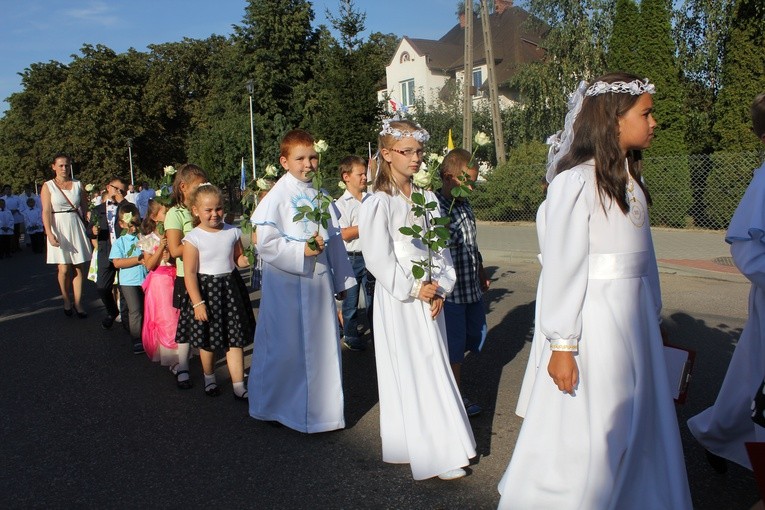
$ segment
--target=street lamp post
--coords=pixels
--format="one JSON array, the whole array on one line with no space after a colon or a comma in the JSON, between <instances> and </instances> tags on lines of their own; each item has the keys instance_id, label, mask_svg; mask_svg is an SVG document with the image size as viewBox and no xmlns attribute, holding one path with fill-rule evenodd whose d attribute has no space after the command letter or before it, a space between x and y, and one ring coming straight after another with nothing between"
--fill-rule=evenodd
<instances>
[{"instance_id":1,"label":"street lamp post","mask_svg":"<svg viewBox=\"0 0 765 510\"><path fill-rule=\"evenodd\" d=\"M132 140L133 139L129 138L127 140L127 144L129 152L130 175L131 179L131 185L134 185L134 173L133 169L132 152Z\"/></svg>"},{"instance_id":2,"label":"street lamp post","mask_svg":"<svg viewBox=\"0 0 765 510\"><path fill-rule=\"evenodd\" d=\"M251 142L252 163L253 179L257 178L256 177L256 171L255 148L254 133L253 110L253 106L254 84L253 80L249 80L246 85L247 90L249 95L249 106L250 120Z\"/></svg>"}]
</instances>

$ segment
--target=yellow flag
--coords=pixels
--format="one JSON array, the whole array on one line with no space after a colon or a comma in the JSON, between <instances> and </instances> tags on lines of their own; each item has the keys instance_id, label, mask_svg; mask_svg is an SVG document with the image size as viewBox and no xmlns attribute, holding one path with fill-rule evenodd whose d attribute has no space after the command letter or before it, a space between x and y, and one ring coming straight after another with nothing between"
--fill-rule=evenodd
<instances>
[{"instance_id":1,"label":"yellow flag","mask_svg":"<svg viewBox=\"0 0 765 510\"><path fill-rule=\"evenodd\" d=\"M450 151L454 149L454 145L452 137L452 130L450 129L449 128L447 146L447 150Z\"/></svg>"}]
</instances>

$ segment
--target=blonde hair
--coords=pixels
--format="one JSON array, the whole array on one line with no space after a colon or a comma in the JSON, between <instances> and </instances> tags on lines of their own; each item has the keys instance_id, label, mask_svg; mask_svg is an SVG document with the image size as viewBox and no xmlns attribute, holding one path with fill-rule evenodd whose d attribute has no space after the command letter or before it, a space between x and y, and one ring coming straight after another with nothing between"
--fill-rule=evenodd
<instances>
[{"instance_id":1,"label":"blonde hair","mask_svg":"<svg viewBox=\"0 0 765 510\"><path fill-rule=\"evenodd\" d=\"M190 202L192 206L196 206L201 196L213 195L217 197L221 205L223 204L223 194L220 188L210 183L203 183L194 190L191 195ZM200 223L200 219L197 215L193 215L193 225L197 227Z\"/></svg>"},{"instance_id":2,"label":"blonde hair","mask_svg":"<svg viewBox=\"0 0 765 510\"><path fill-rule=\"evenodd\" d=\"M374 187L375 191L382 191L390 195L394 195L397 188L392 174L392 170L389 162L381 157L379 158L378 169L374 183ZM407 120L396 120L389 123L390 129L397 129L404 132L409 132L413 133L421 129L418 125L411 121ZM378 139L379 149L390 149L394 144L402 138L395 138L392 134L381 134Z\"/></svg>"}]
</instances>

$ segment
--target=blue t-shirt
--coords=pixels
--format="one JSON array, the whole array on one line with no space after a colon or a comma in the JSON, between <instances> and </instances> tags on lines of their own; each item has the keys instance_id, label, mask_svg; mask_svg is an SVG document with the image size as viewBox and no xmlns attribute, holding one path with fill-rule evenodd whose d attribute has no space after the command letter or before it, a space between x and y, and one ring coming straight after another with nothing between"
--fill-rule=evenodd
<instances>
[{"instance_id":1,"label":"blue t-shirt","mask_svg":"<svg viewBox=\"0 0 765 510\"><path fill-rule=\"evenodd\" d=\"M132 234L126 234L119 237L112 246L109 256L110 260L140 256L141 250L137 245L138 241L137 235ZM129 286L140 286L143 282L147 275L147 271L143 263L133 267L119 269L119 281L120 285Z\"/></svg>"}]
</instances>

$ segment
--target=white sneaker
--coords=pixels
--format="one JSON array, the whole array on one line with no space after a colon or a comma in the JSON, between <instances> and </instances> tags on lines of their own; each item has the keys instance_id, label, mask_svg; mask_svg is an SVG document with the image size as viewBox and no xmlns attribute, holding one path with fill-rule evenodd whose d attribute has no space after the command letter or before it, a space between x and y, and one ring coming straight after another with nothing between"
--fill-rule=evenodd
<instances>
[{"instance_id":1,"label":"white sneaker","mask_svg":"<svg viewBox=\"0 0 765 510\"><path fill-rule=\"evenodd\" d=\"M463 477L467 474L465 470L461 468L457 468L438 475L438 478L442 480L453 480L458 479Z\"/></svg>"}]
</instances>

